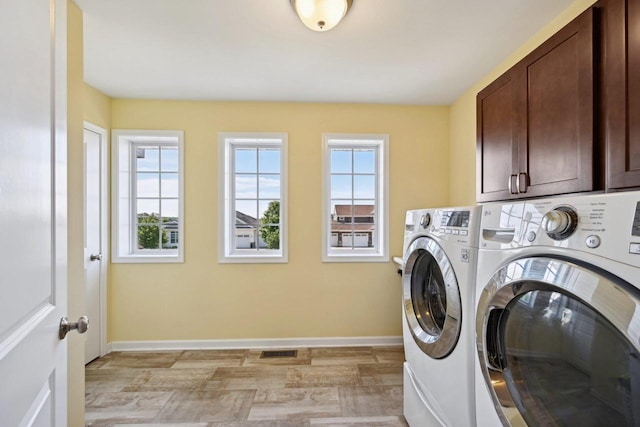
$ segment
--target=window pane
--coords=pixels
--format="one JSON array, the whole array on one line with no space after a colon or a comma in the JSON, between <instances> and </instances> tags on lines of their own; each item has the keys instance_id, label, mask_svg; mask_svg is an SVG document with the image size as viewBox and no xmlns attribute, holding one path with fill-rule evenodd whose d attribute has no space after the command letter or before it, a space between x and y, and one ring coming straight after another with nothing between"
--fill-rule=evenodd
<instances>
[{"instance_id":1,"label":"window pane","mask_svg":"<svg viewBox=\"0 0 640 427\"><path fill-rule=\"evenodd\" d=\"M257 214L257 200L242 200L240 201L236 201L236 223L243 225L257 226L257 220L258 222Z\"/></svg>"},{"instance_id":2,"label":"window pane","mask_svg":"<svg viewBox=\"0 0 640 427\"><path fill-rule=\"evenodd\" d=\"M280 175L259 175L259 198L280 198Z\"/></svg>"},{"instance_id":3,"label":"window pane","mask_svg":"<svg viewBox=\"0 0 640 427\"><path fill-rule=\"evenodd\" d=\"M259 150L259 173L280 173L280 149L274 148L263 148Z\"/></svg>"},{"instance_id":4,"label":"window pane","mask_svg":"<svg viewBox=\"0 0 640 427\"><path fill-rule=\"evenodd\" d=\"M353 243L354 247L362 248L371 247L371 235L372 231L367 230L367 231L358 230L358 227L356 227L356 231L354 234L354 239Z\"/></svg>"},{"instance_id":5,"label":"window pane","mask_svg":"<svg viewBox=\"0 0 640 427\"><path fill-rule=\"evenodd\" d=\"M354 198L359 199L370 199L375 197L375 175L354 175Z\"/></svg>"},{"instance_id":6,"label":"window pane","mask_svg":"<svg viewBox=\"0 0 640 427\"><path fill-rule=\"evenodd\" d=\"M332 220L340 223L347 224L352 222L352 203L349 199L348 201L342 200L332 200L331 205L331 210Z\"/></svg>"},{"instance_id":7,"label":"window pane","mask_svg":"<svg viewBox=\"0 0 640 427\"><path fill-rule=\"evenodd\" d=\"M331 148L331 162L330 173L352 173L352 149L341 149Z\"/></svg>"},{"instance_id":8,"label":"window pane","mask_svg":"<svg viewBox=\"0 0 640 427\"><path fill-rule=\"evenodd\" d=\"M353 242L353 233L351 232L344 232L342 233L341 234L341 240L339 246L343 247L352 248Z\"/></svg>"},{"instance_id":9,"label":"window pane","mask_svg":"<svg viewBox=\"0 0 640 427\"><path fill-rule=\"evenodd\" d=\"M236 226L235 233L235 249L256 249L257 229L253 227L242 227Z\"/></svg>"},{"instance_id":10,"label":"window pane","mask_svg":"<svg viewBox=\"0 0 640 427\"><path fill-rule=\"evenodd\" d=\"M159 150L158 146L135 145L136 167L136 171L159 171Z\"/></svg>"},{"instance_id":11,"label":"window pane","mask_svg":"<svg viewBox=\"0 0 640 427\"><path fill-rule=\"evenodd\" d=\"M259 203L259 218L262 224L279 224L280 212L280 202L276 200L267 201L262 199Z\"/></svg>"},{"instance_id":12,"label":"window pane","mask_svg":"<svg viewBox=\"0 0 640 427\"><path fill-rule=\"evenodd\" d=\"M161 170L167 172L178 172L179 163L178 162L178 151L177 147L162 147L161 156Z\"/></svg>"},{"instance_id":13,"label":"window pane","mask_svg":"<svg viewBox=\"0 0 640 427\"><path fill-rule=\"evenodd\" d=\"M352 175L331 175L331 193L330 195L331 199L352 199Z\"/></svg>"},{"instance_id":14,"label":"window pane","mask_svg":"<svg viewBox=\"0 0 640 427\"><path fill-rule=\"evenodd\" d=\"M375 200L361 200L356 202L355 201L354 211L355 209L354 222L360 224L375 224Z\"/></svg>"},{"instance_id":15,"label":"window pane","mask_svg":"<svg viewBox=\"0 0 640 427\"><path fill-rule=\"evenodd\" d=\"M235 148L235 173L257 173L257 150L254 148Z\"/></svg>"},{"instance_id":16,"label":"window pane","mask_svg":"<svg viewBox=\"0 0 640 427\"><path fill-rule=\"evenodd\" d=\"M153 199L149 200L147 199L136 199L136 213L138 218L138 222L151 223L158 222L159 214L159 199Z\"/></svg>"},{"instance_id":17,"label":"window pane","mask_svg":"<svg viewBox=\"0 0 640 427\"><path fill-rule=\"evenodd\" d=\"M176 198L179 196L178 173L164 173L161 175L162 183L161 181L162 189L162 197L169 197Z\"/></svg>"},{"instance_id":18,"label":"window pane","mask_svg":"<svg viewBox=\"0 0 640 427\"><path fill-rule=\"evenodd\" d=\"M354 150L354 173L375 173L375 149L365 149L363 150Z\"/></svg>"},{"instance_id":19,"label":"window pane","mask_svg":"<svg viewBox=\"0 0 640 427\"><path fill-rule=\"evenodd\" d=\"M257 175L235 175L235 198L244 199L253 199L257 198Z\"/></svg>"},{"instance_id":20,"label":"window pane","mask_svg":"<svg viewBox=\"0 0 640 427\"><path fill-rule=\"evenodd\" d=\"M138 227L137 234L137 245L138 249L159 249L159 227L156 225L143 225Z\"/></svg>"},{"instance_id":21,"label":"window pane","mask_svg":"<svg viewBox=\"0 0 640 427\"><path fill-rule=\"evenodd\" d=\"M156 173L136 173L136 191L137 197L159 197L159 175Z\"/></svg>"},{"instance_id":22,"label":"window pane","mask_svg":"<svg viewBox=\"0 0 640 427\"><path fill-rule=\"evenodd\" d=\"M275 225L269 225L267 226L261 226L259 233L259 238L258 240L259 248L264 249L280 249L280 231L279 226Z\"/></svg>"},{"instance_id":23,"label":"window pane","mask_svg":"<svg viewBox=\"0 0 640 427\"><path fill-rule=\"evenodd\" d=\"M178 248L179 237L178 228L178 221L169 221L171 222L166 222L162 229L163 231L163 240L162 249L174 249Z\"/></svg>"},{"instance_id":24,"label":"window pane","mask_svg":"<svg viewBox=\"0 0 640 427\"><path fill-rule=\"evenodd\" d=\"M177 219L179 214L179 206L178 199L163 199L161 202L163 221L167 221L173 219Z\"/></svg>"},{"instance_id":25,"label":"window pane","mask_svg":"<svg viewBox=\"0 0 640 427\"><path fill-rule=\"evenodd\" d=\"M333 248L339 247L338 246L339 233L335 232L332 232L330 238L330 246Z\"/></svg>"}]
</instances>

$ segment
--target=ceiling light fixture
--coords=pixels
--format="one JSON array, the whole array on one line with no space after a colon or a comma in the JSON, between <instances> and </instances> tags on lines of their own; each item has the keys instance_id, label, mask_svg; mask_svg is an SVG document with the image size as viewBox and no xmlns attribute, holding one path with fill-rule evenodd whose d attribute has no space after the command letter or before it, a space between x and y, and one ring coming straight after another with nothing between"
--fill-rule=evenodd
<instances>
[{"instance_id":1,"label":"ceiling light fixture","mask_svg":"<svg viewBox=\"0 0 640 427\"><path fill-rule=\"evenodd\" d=\"M309 29L320 32L328 31L336 26L346 14L352 5L353 0L290 0L291 4L301 20Z\"/></svg>"}]
</instances>

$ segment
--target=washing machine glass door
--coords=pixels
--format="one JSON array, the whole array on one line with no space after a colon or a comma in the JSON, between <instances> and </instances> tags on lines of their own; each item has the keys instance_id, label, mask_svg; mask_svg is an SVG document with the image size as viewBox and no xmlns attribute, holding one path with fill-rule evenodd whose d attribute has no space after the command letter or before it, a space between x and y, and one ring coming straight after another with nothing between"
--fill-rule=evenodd
<instances>
[{"instance_id":1,"label":"washing machine glass door","mask_svg":"<svg viewBox=\"0 0 640 427\"><path fill-rule=\"evenodd\" d=\"M445 357L453 351L460 335L461 323L461 302L458 284L450 262L443 249L438 245L436 241L428 237L419 237L407 249L404 262L403 288L404 308L406 320L414 340L425 353L433 358L438 359Z\"/></svg>"},{"instance_id":2,"label":"washing machine glass door","mask_svg":"<svg viewBox=\"0 0 640 427\"><path fill-rule=\"evenodd\" d=\"M514 262L497 272L480 300L478 316L483 338L481 356L485 377L492 388L494 401L505 420L523 419L527 426L598 426L602 425L637 426L640 422L640 300L630 285L572 263L548 258L531 258Z\"/></svg>"}]
</instances>

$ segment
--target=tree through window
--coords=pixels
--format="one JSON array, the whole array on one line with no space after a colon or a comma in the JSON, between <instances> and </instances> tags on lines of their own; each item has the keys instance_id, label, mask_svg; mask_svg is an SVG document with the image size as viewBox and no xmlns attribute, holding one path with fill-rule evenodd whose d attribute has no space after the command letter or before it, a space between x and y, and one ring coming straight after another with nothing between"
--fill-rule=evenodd
<instances>
[{"instance_id":1,"label":"tree through window","mask_svg":"<svg viewBox=\"0 0 640 427\"><path fill-rule=\"evenodd\" d=\"M183 147L183 131L174 131L113 130L113 198L114 215L113 230L114 262L183 262L183 256Z\"/></svg>"},{"instance_id":2,"label":"tree through window","mask_svg":"<svg viewBox=\"0 0 640 427\"><path fill-rule=\"evenodd\" d=\"M219 139L221 160L220 177L225 186L220 203L224 213L221 219L220 230L222 238L219 258L221 262L286 262L286 134L221 134Z\"/></svg>"}]
</instances>

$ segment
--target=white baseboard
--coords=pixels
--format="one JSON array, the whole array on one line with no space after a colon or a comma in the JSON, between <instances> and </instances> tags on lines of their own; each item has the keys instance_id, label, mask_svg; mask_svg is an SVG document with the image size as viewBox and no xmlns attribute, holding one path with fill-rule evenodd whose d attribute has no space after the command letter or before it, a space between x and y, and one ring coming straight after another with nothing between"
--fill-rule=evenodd
<instances>
[{"instance_id":1,"label":"white baseboard","mask_svg":"<svg viewBox=\"0 0 640 427\"><path fill-rule=\"evenodd\" d=\"M114 351L148 351L171 350L218 350L241 349L303 348L322 347L365 346L398 346L403 344L402 336L387 336L385 337L342 337L320 338L294 338L215 340L135 341L117 341L109 343L108 348L109 352Z\"/></svg>"}]
</instances>

